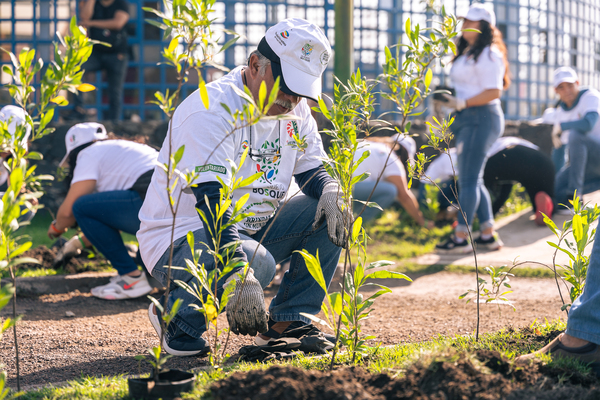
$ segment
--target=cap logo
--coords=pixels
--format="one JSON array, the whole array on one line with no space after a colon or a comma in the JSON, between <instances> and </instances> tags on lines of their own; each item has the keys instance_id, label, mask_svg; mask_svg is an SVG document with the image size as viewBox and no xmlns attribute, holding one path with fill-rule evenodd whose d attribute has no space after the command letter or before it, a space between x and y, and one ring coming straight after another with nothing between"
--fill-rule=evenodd
<instances>
[{"instance_id":1,"label":"cap logo","mask_svg":"<svg viewBox=\"0 0 600 400\"><path fill-rule=\"evenodd\" d=\"M76 135L74 134L72 134L70 138L70 142L72 143L76 141Z\"/></svg>"},{"instance_id":2,"label":"cap logo","mask_svg":"<svg viewBox=\"0 0 600 400\"><path fill-rule=\"evenodd\" d=\"M320 61L322 65L327 65L329 60L330 56L328 51L324 51L320 56Z\"/></svg>"},{"instance_id":3,"label":"cap logo","mask_svg":"<svg viewBox=\"0 0 600 400\"><path fill-rule=\"evenodd\" d=\"M314 46L308 43L305 43L301 50L302 50L302 54L300 58L305 61L310 62L310 56L313 50Z\"/></svg>"},{"instance_id":4,"label":"cap logo","mask_svg":"<svg viewBox=\"0 0 600 400\"><path fill-rule=\"evenodd\" d=\"M280 31L280 36L285 39L287 39L289 36L289 32L287 31L282 31L281 33Z\"/></svg>"}]
</instances>

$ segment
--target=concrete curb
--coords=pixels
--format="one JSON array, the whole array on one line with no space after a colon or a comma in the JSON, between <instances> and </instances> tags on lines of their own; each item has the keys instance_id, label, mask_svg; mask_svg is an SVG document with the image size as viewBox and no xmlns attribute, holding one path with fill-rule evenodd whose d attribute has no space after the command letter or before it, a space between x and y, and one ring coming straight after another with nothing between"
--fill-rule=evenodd
<instances>
[{"instance_id":1,"label":"concrete curb","mask_svg":"<svg viewBox=\"0 0 600 400\"><path fill-rule=\"evenodd\" d=\"M58 275L38 277L34 277L16 278L17 295L23 295L36 296L46 294L58 294L71 292L77 290L81 292L89 292L91 288L108 283L110 279L116 273L106 272L86 272L82 273L69 275ZM5 278L1 281L3 285L11 281Z\"/></svg>"}]
</instances>

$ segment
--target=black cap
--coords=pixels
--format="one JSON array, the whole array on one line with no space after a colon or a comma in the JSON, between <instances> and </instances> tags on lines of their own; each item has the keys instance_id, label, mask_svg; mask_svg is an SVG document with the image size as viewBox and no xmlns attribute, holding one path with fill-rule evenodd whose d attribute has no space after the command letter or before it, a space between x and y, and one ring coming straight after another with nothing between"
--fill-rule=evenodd
<instances>
[{"instance_id":1,"label":"black cap","mask_svg":"<svg viewBox=\"0 0 600 400\"><path fill-rule=\"evenodd\" d=\"M273 78L275 79L279 77L280 90L289 95L300 97L306 97L296 93L289 89L285 82L282 72L281 67L280 60L279 56L275 53L267 42L265 37L263 37L259 44L257 48L260 53L264 56L271 61L271 67Z\"/></svg>"}]
</instances>

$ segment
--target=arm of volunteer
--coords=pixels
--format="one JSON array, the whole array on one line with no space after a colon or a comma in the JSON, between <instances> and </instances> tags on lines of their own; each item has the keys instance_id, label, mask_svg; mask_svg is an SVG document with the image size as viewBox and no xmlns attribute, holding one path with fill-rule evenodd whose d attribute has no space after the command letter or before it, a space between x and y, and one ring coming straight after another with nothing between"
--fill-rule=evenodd
<instances>
[{"instance_id":1,"label":"arm of volunteer","mask_svg":"<svg viewBox=\"0 0 600 400\"><path fill-rule=\"evenodd\" d=\"M484 105L496 99L500 98L501 94L501 89L488 89L466 100L466 107L472 107Z\"/></svg>"},{"instance_id":2,"label":"arm of volunteer","mask_svg":"<svg viewBox=\"0 0 600 400\"><path fill-rule=\"evenodd\" d=\"M206 182L200 184L192 189L197 201L196 208L202 211L207 218L210 226L214 226L214 221L212 215L217 213L215 211L220 198L219 190L221 187L220 183L216 182ZM240 240L239 232L236 226L232 225L224 230L221 234L221 245ZM248 262L247 258L241 247L237 247L234 257L240 257L244 262ZM211 233L208 229L205 229L208 245L211 250L215 250ZM225 222L230 220L232 213L231 207L224 213L223 220ZM209 204L208 206L205 200L205 195L208 199ZM209 205L212 212L209 212Z\"/></svg>"},{"instance_id":3,"label":"arm of volunteer","mask_svg":"<svg viewBox=\"0 0 600 400\"><path fill-rule=\"evenodd\" d=\"M80 22L83 21L87 21L91 19L93 15L94 11L94 8L96 0L85 0L80 3Z\"/></svg>"},{"instance_id":4,"label":"arm of volunteer","mask_svg":"<svg viewBox=\"0 0 600 400\"><path fill-rule=\"evenodd\" d=\"M398 193L397 197L399 202L403 207L416 222L421 226L425 225L425 221L422 213L419 208L418 201L412 193L408 188L406 178L402 176L396 175L386 177L387 181L395 185L397 189Z\"/></svg>"},{"instance_id":5,"label":"arm of volunteer","mask_svg":"<svg viewBox=\"0 0 600 400\"><path fill-rule=\"evenodd\" d=\"M302 190L305 195L318 199L319 199L326 184L330 183L335 181L327 172L322 165L305 172L294 175L295 178L298 185Z\"/></svg>"},{"instance_id":6,"label":"arm of volunteer","mask_svg":"<svg viewBox=\"0 0 600 400\"><path fill-rule=\"evenodd\" d=\"M93 193L96 187L96 180L90 179L76 182L71 185L65 199L59 208L56 217L48 231L49 236L54 237L58 237L69 228L75 225L76 220L72 210L74 204L76 200L85 195Z\"/></svg>"},{"instance_id":7,"label":"arm of volunteer","mask_svg":"<svg viewBox=\"0 0 600 400\"><path fill-rule=\"evenodd\" d=\"M593 111L585 114L583 118L578 120L560 123L562 131L571 130L575 130L585 134L592 130L592 129L598 121L600 116L598 112L593 112Z\"/></svg>"},{"instance_id":8,"label":"arm of volunteer","mask_svg":"<svg viewBox=\"0 0 600 400\"><path fill-rule=\"evenodd\" d=\"M81 21L81 25L85 27L95 27L101 29L117 30L121 30L125 26L129 20L129 14L122 10L117 10L113 19L107 20L91 20Z\"/></svg>"}]
</instances>

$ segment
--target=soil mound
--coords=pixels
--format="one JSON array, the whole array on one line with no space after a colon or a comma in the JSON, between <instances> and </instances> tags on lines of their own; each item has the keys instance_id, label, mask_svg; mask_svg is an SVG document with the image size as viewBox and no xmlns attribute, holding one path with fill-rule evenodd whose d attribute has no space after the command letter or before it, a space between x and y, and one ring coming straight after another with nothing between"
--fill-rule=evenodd
<instances>
[{"instance_id":1,"label":"soil mound","mask_svg":"<svg viewBox=\"0 0 600 400\"><path fill-rule=\"evenodd\" d=\"M57 269L62 268L66 274L73 274L88 271L96 271L101 269L107 265L107 261L103 258L95 254L87 252L82 252L82 254L76 257L71 258L59 265L54 266L54 259L58 250L42 245L24 252L22 257L29 257L37 259L41 264L23 264L19 265L19 269L35 269L39 268L46 269Z\"/></svg>"},{"instance_id":2,"label":"soil mound","mask_svg":"<svg viewBox=\"0 0 600 400\"><path fill-rule=\"evenodd\" d=\"M597 379L582 376L572 371L559 371L535 364L525 368L517 368L495 351L481 350L473 354L457 353L435 357L427 362L422 361L410 366L402 378L396 379L386 374L371 374L359 367L346 367L330 372L303 370L295 367L273 366L263 371L238 372L226 379L214 383L209 390L215 400L252 399L295 400L318 399L336 400L355 399L385 400L390 399L446 400L480 399L564 399L568 398L589 399L600 399Z\"/></svg>"}]
</instances>

